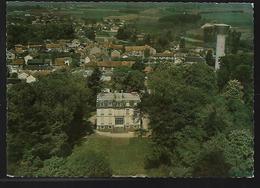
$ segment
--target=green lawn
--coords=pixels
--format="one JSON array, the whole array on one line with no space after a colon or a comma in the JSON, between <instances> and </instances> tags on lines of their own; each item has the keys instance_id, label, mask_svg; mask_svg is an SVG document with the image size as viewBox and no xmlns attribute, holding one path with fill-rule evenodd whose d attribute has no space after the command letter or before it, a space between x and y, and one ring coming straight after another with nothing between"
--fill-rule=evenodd
<instances>
[{"instance_id":1,"label":"green lawn","mask_svg":"<svg viewBox=\"0 0 260 188\"><path fill-rule=\"evenodd\" d=\"M141 174L147 174L147 172L144 168L144 159L145 155L149 153L150 145L150 140L147 138L114 138L104 137L96 135L92 135L86 139L82 145L78 146L82 149L89 148L103 152L108 158L113 171L113 175L131 176ZM152 173L156 175L156 171Z\"/></svg>"}]
</instances>

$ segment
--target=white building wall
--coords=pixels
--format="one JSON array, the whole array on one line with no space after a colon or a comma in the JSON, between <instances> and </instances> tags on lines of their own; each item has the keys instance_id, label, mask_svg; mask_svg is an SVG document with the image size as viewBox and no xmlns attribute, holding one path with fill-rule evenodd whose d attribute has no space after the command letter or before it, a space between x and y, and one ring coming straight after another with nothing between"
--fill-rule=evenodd
<instances>
[{"instance_id":1,"label":"white building wall","mask_svg":"<svg viewBox=\"0 0 260 188\"><path fill-rule=\"evenodd\" d=\"M223 56L225 56L225 35L221 34L218 34L217 36L216 51L215 67L215 70L218 70L220 66L219 63L220 63L219 58Z\"/></svg>"},{"instance_id":2,"label":"white building wall","mask_svg":"<svg viewBox=\"0 0 260 188\"><path fill-rule=\"evenodd\" d=\"M99 108L101 109L97 109L97 126L106 125L110 125L115 126L115 117L120 116L124 117L124 126L131 125L140 125L140 121L136 122L136 120L134 120L134 109L132 108L119 109L107 108Z\"/></svg>"}]
</instances>

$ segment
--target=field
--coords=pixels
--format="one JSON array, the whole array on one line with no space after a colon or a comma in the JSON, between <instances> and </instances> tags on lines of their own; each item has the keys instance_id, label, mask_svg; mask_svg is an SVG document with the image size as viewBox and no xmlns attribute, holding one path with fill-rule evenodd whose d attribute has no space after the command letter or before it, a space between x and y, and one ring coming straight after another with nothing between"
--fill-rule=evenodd
<instances>
[{"instance_id":1,"label":"field","mask_svg":"<svg viewBox=\"0 0 260 188\"><path fill-rule=\"evenodd\" d=\"M202 14L202 18L213 21L220 22L228 24L235 26L249 26L249 27L253 25L253 18L252 14L247 13L243 13L235 12L237 13L231 12L219 13L213 12L212 13Z\"/></svg>"},{"instance_id":2,"label":"field","mask_svg":"<svg viewBox=\"0 0 260 188\"><path fill-rule=\"evenodd\" d=\"M104 137L96 135L92 135L86 139L79 147L83 150L86 148L91 148L95 150L103 152L108 158L113 171L113 175L122 176L130 176L141 175L148 174L144 168L144 159L145 155L149 153L150 146L149 148L150 143L149 139L145 138L114 138Z\"/></svg>"},{"instance_id":3,"label":"field","mask_svg":"<svg viewBox=\"0 0 260 188\"><path fill-rule=\"evenodd\" d=\"M159 33L165 29L178 30L179 28L172 24L168 23L167 24L158 22L158 19L164 16L172 15L177 13L182 14L183 12L192 13L201 13L202 20L198 27L206 22L213 22L230 24L233 27L244 32L242 38L252 38L253 28L253 11L250 4L238 4L230 3L226 4L192 3L129 3L125 2L119 3L96 3L92 2L88 3L76 4L74 3L66 4L58 10L54 10L55 13L61 13L80 18L90 18L99 20L103 18L122 18L128 20L132 20L140 32ZM25 8L24 11L18 12L8 12L8 14L22 14L27 12ZM183 28L186 31L193 29L188 25ZM49 12L53 10L48 8ZM43 6L48 4L42 4ZM9 10L15 10L14 8Z\"/></svg>"}]
</instances>

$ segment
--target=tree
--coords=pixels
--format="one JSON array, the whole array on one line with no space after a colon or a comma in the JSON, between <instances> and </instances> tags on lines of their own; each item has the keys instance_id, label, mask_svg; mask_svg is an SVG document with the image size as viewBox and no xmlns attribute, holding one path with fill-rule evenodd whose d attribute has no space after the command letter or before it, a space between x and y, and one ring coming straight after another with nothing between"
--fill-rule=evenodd
<instances>
[{"instance_id":1,"label":"tree","mask_svg":"<svg viewBox=\"0 0 260 188\"><path fill-rule=\"evenodd\" d=\"M88 31L87 29L85 33L87 38L93 41L94 41L96 36L94 28L89 28Z\"/></svg>"},{"instance_id":2,"label":"tree","mask_svg":"<svg viewBox=\"0 0 260 188\"><path fill-rule=\"evenodd\" d=\"M229 176L229 173L228 172L230 168L230 166L225 160L223 153L220 151L214 151L206 153L205 152L201 158L196 164L194 168L193 175L195 177L225 177Z\"/></svg>"},{"instance_id":3,"label":"tree","mask_svg":"<svg viewBox=\"0 0 260 188\"><path fill-rule=\"evenodd\" d=\"M171 23L175 25L190 24L198 22L201 18L200 14L190 14L184 13L186 14L175 14L161 17L158 21L164 23Z\"/></svg>"},{"instance_id":4,"label":"tree","mask_svg":"<svg viewBox=\"0 0 260 188\"><path fill-rule=\"evenodd\" d=\"M72 154L72 155L67 158L66 167L67 170L68 168L68 174L69 176L86 177L111 177L112 175L112 171L109 164L108 159L101 153L90 149L82 150L76 149Z\"/></svg>"},{"instance_id":5,"label":"tree","mask_svg":"<svg viewBox=\"0 0 260 188\"><path fill-rule=\"evenodd\" d=\"M45 160L54 156L63 157L69 155L75 143L87 132L91 132L90 124L83 122L83 115L88 118L92 109L90 103L92 101L90 88L85 87L85 83L83 78L75 75L71 76L66 72L57 72L41 78L36 83L32 84L23 83L14 85L8 92L8 119L7 142L8 164L12 167L9 172L12 174L19 174L23 173L18 169L13 168L21 163L25 165L24 170L31 165L32 161L38 157L41 160ZM23 172L26 174L33 173L34 169L28 168L28 172ZM31 109L27 109L29 105Z\"/></svg>"},{"instance_id":6,"label":"tree","mask_svg":"<svg viewBox=\"0 0 260 188\"><path fill-rule=\"evenodd\" d=\"M66 164L66 159L64 158L60 158L56 156L53 157L44 161L44 163L43 167L39 169L36 173L37 176L44 177L65 177L69 174L68 173L65 166Z\"/></svg>"},{"instance_id":7,"label":"tree","mask_svg":"<svg viewBox=\"0 0 260 188\"><path fill-rule=\"evenodd\" d=\"M134 131L137 133L138 137L142 138L148 131L148 130L141 128L138 129Z\"/></svg>"},{"instance_id":8,"label":"tree","mask_svg":"<svg viewBox=\"0 0 260 188\"><path fill-rule=\"evenodd\" d=\"M214 27L207 27L203 29L203 35L204 41L205 43L214 42L216 39L216 35Z\"/></svg>"},{"instance_id":9,"label":"tree","mask_svg":"<svg viewBox=\"0 0 260 188\"><path fill-rule=\"evenodd\" d=\"M202 153L206 153L211 152L218 151L222 153L224 158L225 163L230 167L227 172L228 172L228 176L245 177L252 176L253 172L253 165L254 167L253 160L253 154L254 156L253 147L253 137L252 132L248 129L235 129L233 130L232 130L228 133L224 134L222 133L215 136L205 143L203 149L202 148Z\"/></svg>"},{"instance_id":10,"label":"tree","mask_svg":"<svg viewBox=\"0 0 260 188\"><path fill-rule=\"evenodd\" d=\"M243 88L245 103L248 104L252 104L252 100L253 76L253 54L243 53L244 54L228 55L227 55L221 58L220 68L217 72L217 77L218 83L220 90L222 90L228 82L230 80L237 80L242 84Z\"/></svg>"},{"instance_id":11,"label":"tree","mask_svg":"<svg viewBox=\"0 0 260 188\"><path fill-rule=\"evenodd\" d=\"M10 77L13 78L18 78L18 74L15 72L13 73L12 73Z\"/></svg>"},{"instance_id":12,"label":"tree","mask_svg":"<svg viewBox=\"0 0 260 188\"><path fill-rule=\"evenodd\" d=\"M144 44L149 45L151 45L152 42L151 39L152 41L151 36L150 34L145 34L144 39L143 40Z\"/></svg>"},{"instance_id":13,"label":"tree","mask_svg":"<svg viewBox=\"0 0 260 188\"><path fill-rule=\"evenodd\" d=\"M137 36L137 31L135 27L136 26L130 25L125 25L119 28L117 33L116 38L122 40L130 40L134 42L135 42L137 38L136 34Z\"/></svg>"},{"instance_id":14,"label":"tree","mask_svg":"<svg viewBox=\"0 0 260 188\"><path fill-rule=\"evenodd\" d=\"M141 72L144 70L145 66L145 64L141 61L143 60L138 59L140 60L138 60L132 65L132 69L135 70L137 70Z\"/></svg>"},{"instance_id":15,"label":"tree","mask_svg":"<svg viewBox=\"0 0 260 188\"><path fill-rule=\"evenodd\" d=\"M229 172L231 176L241 177L245 177L252 176L253 174L254 162L253 154L254 156L253 142L253 138L252 133L248 130L234 130L228 135L227 139L228 141L226 146L224 149L224 151L227 161L231 166L231 168Z\"/></svg>"},{"instance_id":16,"label":"tree","mask_svg":"<svg viewBox=\"0 0 260 188\"><path fill-rule=\"evenodd\" d=\"M239 81L237 80L230 80L227 84L224 89L224 91L223 95L228 99L240 100L241 102L243 99L243 87Z\"/></svg>"},{"instance_id":17,"label":"tree","mask_svg":"<svg viewBox=\"0 0 260 188\"><path fill-rule=\"evenodd\" d=\"M227 37L227 46L229 50L232 54L236 54L240 45L240 42L241 32L238 32L235 30L231 31L230 31Z\"/></svg>"},{"instance_id":18,"label":"tree","mask_svg":"<svg viewBox=\"0 0 260 188\"><path fill-rule=\"evenodd\" d=\"M183 38L180 39L180 44L179 45L180 49L185 49L185 39Z\"/></svg>"},{"instance_id":19,"label":"tree","mask_svg":"<svg viewBox=\"0 0 260 188\"><path fill-rule=\"evenodd\" d=\"M144 58L148 58L150 55L150 50L151 49L147 48L144 50Z\"/></svg>"},{"instance_id":20,"label":"tree","mask_svg":"<svg viewBox=\"0 0 260 188\"><path fill-rule=\"evenodd\" d=\"M87 83L88 87L92 89L93 91L93 96L96 97L97 93L99 93L101 89L101 80L100 82L101 74L102 74L98 67L95 67L93 72L91 76L88 78Z\"/></svg>"},{"instance_id":21,"label":"tree","mask_svg":"<svg viewBox=\"0 0 260 188\"><path fill-rule=\"evenodd\" d=\"M144 89L144 77L145 77L144 73L141 72L137 70L134 70L130 68L126 67L121 67L123 68L118 68L114 70L114 73L112 77L112 85L114 89L119 91L122 90L128 92L135 91L139 91L143 89Z\"/></svg>"},{"instance_id":22,"label":"tree","mask_svg":"<svg viewBox=\"0 0 260 188\"><path fill-rule=\"evenodd\" d=\"M199 124L196 120L197 115L196 114L200 112L199 108L207 103L211 96L216 90L216 81L214 85L215 76L214 71L204 64L182 65L176 65L165 64L159 66L155 72L150 75L148 82L148 88L152 91L151 95L146 96L142 100L144 111L148 112L150 119L150 124L152 128L152 136L157 144L170 148L174 148L176 141L174 138L174 134L187 126L195 126Z\"/></svg>"},{"instance_id":23,"label":"tree","mask_svg":"<svg viewBox=\"0 0 260 188\"><path fill-rule=\"evenodd\" d=\"M206 63L210 66L214 67L215 63L213 56L213 54L212 50L208 50L206 54L205 60L206 58Z\"/></svg>"}]
</instances>

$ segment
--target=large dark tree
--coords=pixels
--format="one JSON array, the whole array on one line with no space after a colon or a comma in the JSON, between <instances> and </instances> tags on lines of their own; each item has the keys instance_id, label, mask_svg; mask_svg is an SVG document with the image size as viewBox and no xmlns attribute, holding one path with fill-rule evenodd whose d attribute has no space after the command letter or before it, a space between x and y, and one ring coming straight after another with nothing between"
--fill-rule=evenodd
<instances>
[{"instance_id":1,"label":"large dark tree","mask_svg":"<svg viewBox=\"0 0 260 188\"><path fill-rule=\"evenodd\" d=\"M61 73L55 73L40 79L36 82L31 84L24 83L16 84L8 90L8 119L7 142L8 164L8 172L12 174L19 174L19 166L23 164L29 166L35 160L45 160L55 155L58 156L67 156L76 142L87 133L91 131L90 124L84 120L84 117L89 117L91 109L90 103L92 99L90 90L85 85L84 79L80 77L70 75L65 72ZM18 171L14 167L15 165Z\"/></svg>"},{"instance_id":2,"label":"large dark tree","mask_svg":"<svg viewBox=\"0 0 260 188\"><path fill-rule=\"evenodd\" d=\"M235 31L237 30L233 30L229 32L227 39L227 49L228 49L230 53L235 54L236 54L240 46L240 42L241 32Z\"/></svg>"},{"instance_id":3,"label":"large dark tree","mask_svg":"<svg viewBox=\"0 0 260 188\"><path fill-rule=\"evenodd\" d=\"M223 89L226 84L227 84L229 80L233 80L235 79L239 81L242 84L243 88L245 102L251 106L253 105L253 88L253 63L254 59L253 58L253 54L251 54L243 53L245 54L227 55L221 58L220 68L217 72L218 84L220 89Z\"/></svg>"},{"instance_id":4,"label":"large dark tree","mask_svg":"<svg viewBox=\"0 0 260 188\"><path fill-rule=\"evenodd\" d=\"M96 97L97 93L99 93L101 90L101 81L100 79L102 74L98 67L95 67L91 76L88 78L87 83L88 87L92 89L93 93L93 96Z\"/></svg>"},{"instance_id":5,"label":"large dark tree","mask_svg":"<svg viewBox=\"0 0 260 188\"><path fill-rule=\"evenodd\" d=\"M94 41L96 36L94 28L91 28L87 29L85 33L87 38L93 41Z\"/></svg>"},{"instance_id":6,"label":"large dark tree","mask_svg":"<svg viewBox=\"0 0 260 188\"><path fill-rule=\"evenodd\" d=\"M126 67L121 67L123 68L119 68L115 69L112 78L112 83L113 89L118 91L122 90L126 92L139 91L144 89L145 88L144 83L144 79L145 75L144 73L139 71L140 70L134 70L130 68Z\"/></svg>"},{"instance_id":7,"label":"large dark tree","mask_svg":"<svg viewBox=\"0 0 260 188\"><path fill-rule=\"evenodd\" d=\"M205 60L206 58L206 63L210 66L214 67L215 63L213 56L213 54L212 50L208 50L206 54Z\"/></svg>"},{"instance_id":8,"label":"large dark tree","mask_svg":"<svg viewBox=\"0 0 260 188\"><path fill-rule=\"evenodd\" d=\"M220 151L212 151L214 152L207 153L197 162L194 168L193 175L193 176L198 177L225 177L229 176L229 173L230 165L226 162L222 152Z\"/></svg>"}]
</instances>

